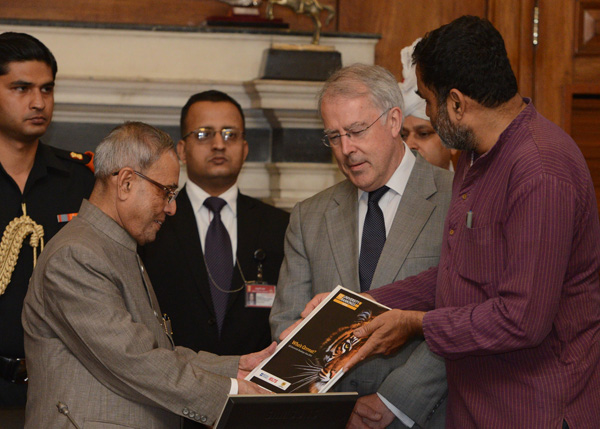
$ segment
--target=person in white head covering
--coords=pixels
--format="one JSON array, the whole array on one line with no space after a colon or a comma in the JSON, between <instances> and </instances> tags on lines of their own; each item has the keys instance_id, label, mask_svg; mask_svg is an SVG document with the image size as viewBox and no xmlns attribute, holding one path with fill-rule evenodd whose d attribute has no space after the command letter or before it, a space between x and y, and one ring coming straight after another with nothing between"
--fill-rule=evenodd
<instances>
[{"instance_id":1,"label":"person in white head covering","mask_svg":"<svg viewBox=\"0 0 600 429\"><path fill-rule=\"evenodd\" d=\"M434 129L426 112L426 102L415 92L417 89L416 68L412 61L412 54L415 46L420 40L420 38L413 42L412 46L407 46L401 50L401 56L403 68L403 82L399 84L404 100L404 120L401 131L401 135L403 139L410 148L416 150L429 162L434 165L453 171L452 156L457 150L446 148Z\"/></svg>"}]
</instances>

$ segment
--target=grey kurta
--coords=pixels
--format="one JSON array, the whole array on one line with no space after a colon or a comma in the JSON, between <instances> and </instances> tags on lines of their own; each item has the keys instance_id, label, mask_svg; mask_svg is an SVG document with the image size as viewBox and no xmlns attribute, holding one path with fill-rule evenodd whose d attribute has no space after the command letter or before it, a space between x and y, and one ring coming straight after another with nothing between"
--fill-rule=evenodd
<instances>
[{"instance_id":1,"label":"grey kurta","mask_svg":"<svg viewBox=\"0 0 600 429\"><path fill-rule=\"evenodd\" d=\"M173 346L155 314L161 314L150 282L138 263L135 241L124 229L90 202L84 200L79 214L52 239L43 252L33 274L25 301L22 320L25 332L25 348L30 378L25 428L70 427L67 417L57 412L56 404L60 401L68 406L72 416L80 426L98 428L113 427L160 428L178 428L181 416L212 424L225 401L230 385L229 377L236 377L239 357L222 357Z\"/></svg>"},{"instance_id":2,"label":"grey kurta","mask_svg":"<svg viewBox=\"0 0 600 429\"><path fill-rule=\"evenodd\" d=\"M357 188L347 180L297 205L292 212L285 242L285 257L280 273L277 293L270 320L274 338L298 318L309 300L318 293L329 292L338 284L360 293L358 266L358 217ZM452 173L433 166L418 155L399 205L373 278L372 289L418 273L437 264L439 259L444 221L451 195ZM422 338L412 341L393 356L373 359L359 365L341 380L336 389L344 391L357 391L362 395L379 392L420 426L444 428L444 400L447 392L444 361L431 353ZM402 425L396 420L395 427Z\"/></svg>"}]
</instances>

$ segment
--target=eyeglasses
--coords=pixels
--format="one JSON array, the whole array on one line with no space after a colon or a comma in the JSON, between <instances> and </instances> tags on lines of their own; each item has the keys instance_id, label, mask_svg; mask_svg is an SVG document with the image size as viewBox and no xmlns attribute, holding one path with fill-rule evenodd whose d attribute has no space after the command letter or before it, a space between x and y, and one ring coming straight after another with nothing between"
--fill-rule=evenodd
<instances>
[{"instance_id":1,"label":"eyeglasses","mask_svg":"<svg viewBox=\"0 0 600 429\"><path fill-rule=\"evenodd\" d=\"M243 132L235 128L223 128L218 131L211 127L201 127L184 135L182 139L186 139L189 135L194 135L197 141L201 143L206 143L212 140L218 132L220 134L224 142L229 143L233 143L237 142L240 138L244 136Z\"/></svg>"},{"instance_id":2,"label":"eyeglasses","mask_svg":"<svg viewBox=\"0 0 600 429\"><path fill-rule=\"evenodd\" d=\"M179 192L176 186L167 186L153 180L141 173L137 171L133 170L134 173L138 176L159 188L165 192L165 198L168 204L175 200ZM119 171L112 173L113 177L114 176L118 175Z\"/></svg>"},{"instance_id":3,"label":"eyeglasses","mask_svg":"<svg viewBox=\"0 0 600 429\"><path fill-rule=\"evenodd\" d=\"M374 121L366 127L360 130L355 131L349 130L344 134L339 133L331 135L325 134L322 138L323 144L327 147L334 147L339 145L341 141L342 137L348 137L351 141L359 138L382 117L392 108L388 108Z\"/></svg>"}]
</instances>

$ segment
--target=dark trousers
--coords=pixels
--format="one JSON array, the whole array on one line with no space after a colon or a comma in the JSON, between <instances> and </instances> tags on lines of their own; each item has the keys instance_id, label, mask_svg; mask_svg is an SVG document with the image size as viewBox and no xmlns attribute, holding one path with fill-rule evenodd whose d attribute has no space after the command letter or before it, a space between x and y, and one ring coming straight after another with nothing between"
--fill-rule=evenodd
<instances>
[{"instance_id":1,"label":"dark trousers","mask_svg":"<svg viewBox=\"0 0 600 429\"><path fill-rule=\"evenodd\" d=\"M27 384L15 384L0 378L0 429L23 429L24 425L27 388Z\"/></svg>"}]
</instances>

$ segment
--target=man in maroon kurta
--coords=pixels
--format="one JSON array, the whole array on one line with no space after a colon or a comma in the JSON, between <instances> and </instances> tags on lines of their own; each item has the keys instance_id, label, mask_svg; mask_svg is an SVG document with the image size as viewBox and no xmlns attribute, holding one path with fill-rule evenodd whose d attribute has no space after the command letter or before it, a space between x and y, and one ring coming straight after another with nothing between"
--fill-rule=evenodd
<instances>
[{"instance_id":1,"label":"man in maroon kurta","mask_svg":"<svg viewBox=\"0 0 600 429\"><path fill-rule=\"evenodd\" d=\"M575 142L558 127L540 115L529 100L519 96L502 38L489 22L475 17L463 17L428 34L416 48L413 58L417 64L418 92L427 101L427 113L447 146L463 150L455 175L452 200L446 220L440 265L414 277L368 292L376 300L396 309L382 315L355 334L371 337L348 366L374 353L391 352L411 336L423 335L432 351L446 359L449 392L447 426L461 428L591 428L600 425L600 227L593 184L585 161ZM358 413L375 423L378 416L366 408Z\"/></svg>"}]
</instances>

